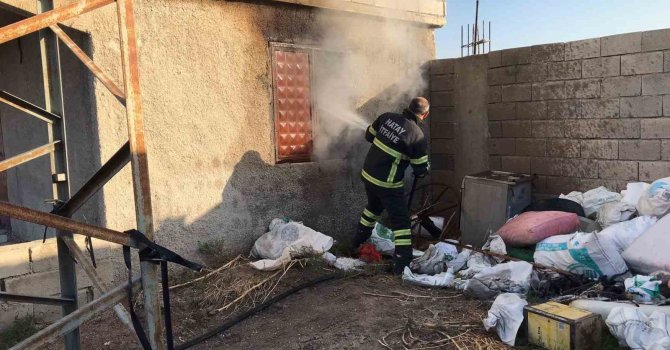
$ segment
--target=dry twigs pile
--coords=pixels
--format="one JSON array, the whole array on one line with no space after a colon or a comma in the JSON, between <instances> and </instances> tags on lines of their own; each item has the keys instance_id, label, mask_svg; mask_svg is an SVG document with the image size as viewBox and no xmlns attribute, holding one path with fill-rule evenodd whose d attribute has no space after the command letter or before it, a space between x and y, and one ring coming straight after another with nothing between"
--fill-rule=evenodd
<instances>
[{"instance_id":1,"label":"dry twigs pile","mask_svg":"<svg viewBox=\"0 0 670 350\"><path fill-rule=\"evenodd\" d=\"M397 349L410 350L449 349L485 349L490 350L509 349L492 336L476 334L475 330L481 328L481 324L464 324L460 322L454 322L432 323L430 322L420 323L408 318L406 325L390 332L377 341L379 344L388 349L393 350Z\"/></svg>"}]
</instances>

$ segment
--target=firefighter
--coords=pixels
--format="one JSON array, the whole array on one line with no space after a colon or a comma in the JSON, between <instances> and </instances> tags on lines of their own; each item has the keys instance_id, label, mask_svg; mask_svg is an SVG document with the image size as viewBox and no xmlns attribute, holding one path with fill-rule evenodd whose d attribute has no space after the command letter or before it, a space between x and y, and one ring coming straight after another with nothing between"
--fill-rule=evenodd
<instances>
[{"instance_id":1,"label":"firefighter","mask_svg":"<svg viewBox=\"0 0 670 350\"><path fill-rule=\"evenodd\" d=\"M381 217L382 212L386 209L388 216L388 223L394 234L395 240L394 266L393 273L401 274L405 266L408 266L412 258L411 224L408 205L405 199L403 178L407 167L411 165L415 176L420 178L427 175L429 168L427 152L427 141L420 126L422 122L429 114L429 101L422 97L415 97L402 113L385 113L378 117L368 128L365 135L366 140L372 144L367 154L362 171L362 176L368 201L360 219L357 231L352 242L353 247L356 251L359 246L370 238L374 225Z\"/></svg>"}]
</instances>

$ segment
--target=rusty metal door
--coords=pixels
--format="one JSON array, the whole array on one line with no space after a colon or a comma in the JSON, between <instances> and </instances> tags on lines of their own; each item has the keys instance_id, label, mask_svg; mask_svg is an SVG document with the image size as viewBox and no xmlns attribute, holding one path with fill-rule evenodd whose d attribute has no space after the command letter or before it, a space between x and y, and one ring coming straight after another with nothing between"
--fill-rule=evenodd
<instances>
[{"instance_id":1,"label":"rusty metal door","mask_svg":"<svg viewBox=\"0 0 670 350\"><path fill-rule=\"evenodd\" d=\"M311 92L311 76L309 55L305 52L275 49L273 53L273 72L275 123L276 157L279 162L294 161L309 161L313 147Z\"/></svg>"}]
</instances>

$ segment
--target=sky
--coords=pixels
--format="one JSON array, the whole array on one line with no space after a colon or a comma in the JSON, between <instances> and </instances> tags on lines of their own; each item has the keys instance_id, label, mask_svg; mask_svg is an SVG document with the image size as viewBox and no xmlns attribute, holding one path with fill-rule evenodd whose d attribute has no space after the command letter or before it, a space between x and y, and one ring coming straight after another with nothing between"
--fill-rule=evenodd
<instances>
[{"instance_id":1,"label":"sky","mask_svg":"<svg viewBox=\"0 0 670 350\"><path fill-rule=\"evenodd\" d=\"M492 39L491 50L496 50L549 43L570 41L638 31L642 31L665 28L670 28L670 0L480 0L479 21L481 27L481 20L491 21L492 30ZM461 57L461 24L466 28L468 23L474 23L476 0L447 0L447 24L436 32L437 58Z\"/></svg>"}]
</instances>

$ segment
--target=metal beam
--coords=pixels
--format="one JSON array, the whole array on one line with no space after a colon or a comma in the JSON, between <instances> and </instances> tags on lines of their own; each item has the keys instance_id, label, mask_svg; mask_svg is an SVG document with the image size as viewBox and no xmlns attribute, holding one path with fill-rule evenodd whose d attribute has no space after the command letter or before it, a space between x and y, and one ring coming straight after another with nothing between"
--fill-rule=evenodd
<instances>
[{"instance_id":1,"label":"metal beam","mask_svg":"<svg viewBox=\"0 0 670 350\"><path fill-rule=\"evenodd\" d=\"M46 213L0 201L0 216L8 216L16 219L41 225L55 228L59 230L67 231L89 236L106 241L139 249L145 248L145 245L138 243L131 239L127 233L117 231L80 222L54 214Z\"/></svg>"},{"instance_id":2,"label":"metal beam","mask_svg":"<svg viewBox=\"0 0 670 350\"><path fill-rule=\"evenodd\" d=\"M0 44L10 41L46 28L50 26L78 16L114 2L114 0L79 0L69 4L47 12L41 13L37 15L0 28Z\"/></svg>"},{"instance_id":3,"label":"metal beam","mask_svg":"<svg viewBox=\"0 0 670 350\"><path fill-rule=\"evenodd\" d=\"M61 140L62 144L50 154L50 164L52 179L52 192L54 201L68 201L70 194L68 160L65 117L59 43L54 33L48 29L39 28L39 42L46 111L62 116L58 122L47 125L47 134L49 142ZM73 299L74 303L62 305L62 312L63 316L73 313L78 307L78 293L76 267L67 247L62 240L62 237L72 237L72 231L57 230L57 251L59 268L60 296L64 298ZM58 11L54 11L54 0L37 0L37 10L38 14L34 19L47 14L45 20L53 19ZM64 347L69 350L77 350L81 348L79 328L74 328L64 336ZM80 8L84 3L80 2L76 8ZM30 21L30 18L23 21Z\"/></svg>"},{"instance_id":4,"label":"metal beam","mask_svg":"<svg viewBox=\"0 0 670 350\"><path fill-rule=\"evenodd\" d=\"M36 148L2 161L0 161L0 172L2 172L45 155L52 153L55 149L55 145L61 141L55 141Z\"/></svg>"},{"instance_id":5,"label":"metal beam","mask_svg":"<svg viewBox=\"0 0 670 350\"><path fill-rule=\"evenodd\" d=\"M52 324L13 347L9 350L20 350L24 349L28 350L40 348L47 344L54 342L56 339L77 329L85 322L102 312L117 304L127 296L129 286L124 284L119 286L90 303L82 307ZM133 291L139 286L139 279L133 280Z\"/></svg>"},{"instance_id":6,"label":"metal beam","mask_svg":"<svg viewBox=\"0 0 670 350\"><path fill-rule=\"evenodd\" d=\"M72 238L64 237L63 240L69 249L75 259L84 270L87 275L89 276L94 287L102 294L108 292L110 288L106 284L102 278L98 274L95 268L88 259L86 255ZM116 314L119 319L131 332L131 334L137 335L136 334L130 315L121 303L119 303L113 307Z\"/></svg>"},{"instance_id":7,"label":"metal beam","mask_svg":"<svg viewBox=\"0 0 670 350\"><path fill-rule=\"evenodd\" d=\"M60 306L64 304L71 304L76 301L72 299L49 297L35 296L27 295L13 294L2 292L0 292L0 300L16 302L24 303L28 303L48 305L53 305Z\"/></svg>"},{"instance_id":8,"label":"metal beam","mask_svg":"<svg viewBox=\"0 0 670 350\"><path fill-rule=\"evenodd\" d=\"M61 117L37 106L20 98L13 95L5 91L0 90L0 102L2 102L21 111L38 118L48 123L53 123L59 120Z\"/></svg>"},{"instance_id":9,"label":"metal beam","mask_svg":"<svg viewBox=\"0 0 670 350\"><path fill-rule=\"evenodd\" d=\"M80 189L70 198L70 199L57 210L56 214L70 217L96 193L111 179L130 162L130 148L129 143L125 143Z\"/></svg>"},{"instance_id":10,"label":"metal beam","mask_svg":"<svg viewBox=\"0 0 670 350\"><path fill-rule=\"evenodd\" d=\"M90 71L121 103L125 105L125 94L101 68L95 64L91 58L57 25L53 25L49 27L58 37L72 52Z\"/></svg>"},{"instance_id":11,"label":"metal beam","mask_svg":"<svg viewBox=\"0 0 670 350\"><path fill-rule=\"evenodd\" d=\"M154 232L147 151L144 133L144 125L139 73L138 50L133 5L132 0L117 0L117 13L119 21L120 43L126 99L126 112L130 146L137 229L145 234L150 241L154 239ZM165 349L162 332L157 265L145 261L140 263L145 302L146 318L149 341L153 349L158 350Z\"/></svg>"}]
</instances>

